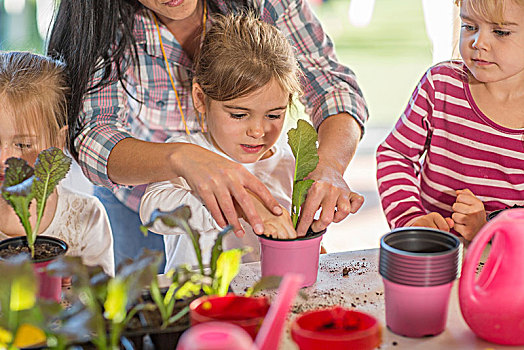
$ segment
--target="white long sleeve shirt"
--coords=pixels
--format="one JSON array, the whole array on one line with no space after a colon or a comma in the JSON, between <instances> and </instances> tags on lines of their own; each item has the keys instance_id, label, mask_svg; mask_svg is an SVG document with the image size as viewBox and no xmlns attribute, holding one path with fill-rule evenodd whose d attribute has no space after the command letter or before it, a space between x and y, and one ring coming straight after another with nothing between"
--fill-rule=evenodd
<instances>
[{"instance_id":1,"label":"white long sleeve shirt","mask_svg":"<svg viewBox=\"0 0 524 350\"><path fill-rule=\"evenodd\" d=\"M197 194L193 192L185 180L181 177L173 181L166 181L150 184L141 200L140 215L142 222L148 222L151 214L156 209L170 211L182 205L188 205L191 210L190 226L201 233L200 242L204 264L209 264L211 250L220 228L215 221ZM294 158L288 146L284 144L276 144L272 149L274 153L271 157L252 163L242 165L264 184L279 203L289 211L291 204L291 200L294 165ZM158 219L150 230L155 233L164 234L166 257L166 271L184 263L197 266L197 259L190 238L180 229L167 227ZM246 221L240 220L246 233L243 238L238 238L231 232L224 238L223 245L224 250L240 247L252 247L252 251L243 257L243 262L256 261L260 260L260 256L258 239ZM189 135L184 134L170 139L169 142L182 142L196 144L232 160L228 156L213 146L207 139L205 134L197 133Z\"/></svg>"}]
</instances>

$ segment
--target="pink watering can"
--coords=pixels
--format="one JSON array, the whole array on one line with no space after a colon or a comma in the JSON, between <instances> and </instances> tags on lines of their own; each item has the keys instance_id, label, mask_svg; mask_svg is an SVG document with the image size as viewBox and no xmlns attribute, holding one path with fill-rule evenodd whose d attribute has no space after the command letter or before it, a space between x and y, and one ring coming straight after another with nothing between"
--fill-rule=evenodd
<instances>
[{"instance_id":1,"label":"pink watering can","mask_svg":"<svg viewBox=\"0 0 524 350\"><path fill-rule=\"evenodd\" d=\"M462 314L469 327L480 337L491 342L507 345L524 345L524 209L510 209L501 213L494 219L485 225L472 242L466 254L459 284L459 298ZM493 237L490 254L478 278L476 279L476 270L483 250Z\"/></svg>"}]
</instances>

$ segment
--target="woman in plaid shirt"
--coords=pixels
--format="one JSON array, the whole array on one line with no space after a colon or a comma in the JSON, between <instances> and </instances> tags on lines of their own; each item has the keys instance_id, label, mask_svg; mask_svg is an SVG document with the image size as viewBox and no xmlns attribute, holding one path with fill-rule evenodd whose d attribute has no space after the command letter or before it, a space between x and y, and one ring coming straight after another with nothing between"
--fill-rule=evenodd
<instances>
[{"instance_id":1,"label":"woman in plaid shirt","mask_svg":"<svg viewBox=\"0 0 524 350\"><path fill-rule=\"evenodd\" d=\"M48 52L52 56L62 58L68 65L71 88L69 122L72 142L70 149L88 178L97 185L110 189L96 188L95 193L106 206L112 223L115 242L115 259L118 264L125 256L134 257L142 247L154 245L155 235L149 235L146 242L140 241L138 207L146 184L173 179L182 176L202 199L219 225L232 224L237 233L242 230L233 203L238 202L256 233L262 233L263 225L246 190L254 193L278 216L280 208L265 186L243 167L196 145L179 143L165 144L165 140L181 132L201 132L199 117L192 108L191 91L193 58L199 47L206 26L212 25L209 14L236 11L247 8L255 9L262 20L278 27L295 47L298 61L304 74L302 103L319 133L319 166L310 176L315 182L308 195L297 231L298 235L304 235L311 224L318 231L332 222L338 222L359 209L364 198L350 190L342 176L354 154L367 117L367 107L352 71L338 62L330 39L324 31L305 0L85 0L62 0L50 38ZM322 211L318 220L314 221L314 215L320 207Z\"/></svg>"}]
</instances>

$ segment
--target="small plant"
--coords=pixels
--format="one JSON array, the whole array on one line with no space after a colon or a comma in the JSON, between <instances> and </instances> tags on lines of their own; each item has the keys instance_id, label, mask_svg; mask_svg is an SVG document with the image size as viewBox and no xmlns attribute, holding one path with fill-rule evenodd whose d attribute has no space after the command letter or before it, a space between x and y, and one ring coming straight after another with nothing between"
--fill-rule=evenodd
<instances>
[{"instance_id":1,"label":"small plant","mask_svg":"<svg viewBox=\"0 0 524 350\"><path fill-rule=\"evenodd\" d=\"M90 340L98 349L119 349L121 334L125 327L137 312L147 308L147 304L135 302L145 288L152 283L161 259L161 253L145 250L137 260L129 260L120 265L114 278L107 276L100 267L89 267L84 265L79 257L63 257L53 262L48 266L48 270L55 274L63 276L74 276L73 287L79 300L73 300L73 306L59 317L59 326L54 331L56 344L60 344L59 348L72 341L86 341L87 339L77 338L89 334L94 334Z\"/></svg>"},{"instance_id":2,"label":"small plant","mask_svg":"<svg viewBox=\"0 0 524 350\"><path fill-rule=\"evenodd\" d=\"M51 312L58 312L60 309L60 305L53 302L45 302L37 299L37 282L34 277L32 264L27 255L18 255L0 263L0 269L2 276L2 283L0 283L0 305L1 309L0 318L0 349L15 349L37 345L45 344L46 338L45 329L46 319L43 311Z\"/></svg>"},{"instance_id":3,"label":"small plant","mask_svg":"<svg viewBox=\"0 0 524 350\"><path fill-rule=\"evenodd\" d=\"M33 169L25 160L18 158L10 158L6 160L5 178L2 185L1 191L4 198L14 210L24 228L27 238L27 242L31 253L31 257L34 257L34 245L45 208L47 200L54 190L57 185L66 175L70 169L71 159L65 155L59 148L52 147L41 152L38 156ZM29 209L34 198L36 200L37 212L36 224L33 228L30 221L30 214Z\"/></svg>"},{"instance_id":4,"label":"small plant","mask_svg":"<svg viewBox=\"0 0 524 350\"><path fill-rule=\"evenodd\" d=\"M296 229L301 207L305 200L308 191L315 181L311 179L304 179L318 166L319 158L317 148L318 135L313 126L304 120L299 119L297 123L297 127L288 131L288 142L295 158L295 168L293 185L291 218Z\"/></svg>"},{"instance_id":5,"label":"small plant","mask_svg":"<svg viewBox=\"0 0 524 350\"><path fill-rule=\"evenodd\" d=\"M199 275L192 278L197 281L193 287L195 291L199 285L201 291L209 295L225 295L233 278L238 274L242 255L247 252L247 248L224 251L222 247L223 237L233 230L229 225L219 233L212 248L209 267L208 269L205 268L202 258L202 251L200 245L200 233L196 231L190 226L189 221L192 213L188 205L183 205L171 211L165 212L157 209L152 212L150 222L140 227L143 233L147 234L148 228L152 227L156 220L160 220L166 225L170 227L177 227L183 230L191 239L198 263L199 267ZM173 275L181 276L181 271L190 271L190 268L186 266ZM193 282L191 278L184 283ZM185 287L189 288L190 284Z\"/></svg>"}]
</instances>

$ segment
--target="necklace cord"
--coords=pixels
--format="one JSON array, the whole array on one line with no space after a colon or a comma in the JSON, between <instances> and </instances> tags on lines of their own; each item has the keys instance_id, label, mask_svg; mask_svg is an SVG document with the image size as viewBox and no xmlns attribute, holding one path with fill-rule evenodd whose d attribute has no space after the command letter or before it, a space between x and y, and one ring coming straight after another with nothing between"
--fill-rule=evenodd
<instances>
[{"instance_id":1,"label":"necklace cord","mask_svg":"<svg viewBox=\"0 0 524 350\"><path fill-rule=\"evenodd\" d=\"M166 69L168 73L172 87L174 91L178 106L185 129L186 134L190 136L190 132L188 128L182 108L181 103L173 78L169 65L163 44L159 27L157 19L155 14L153 12L153 17L156 27L160 44L160 45L164 60ZM204 0L203 17L203 26L202 39L205 34L207 15L207 8L206 3ZM199 118L197 113L197 117L201 125L201 131L204 132L203 117Z\"/></svg>"}]
</instances>

